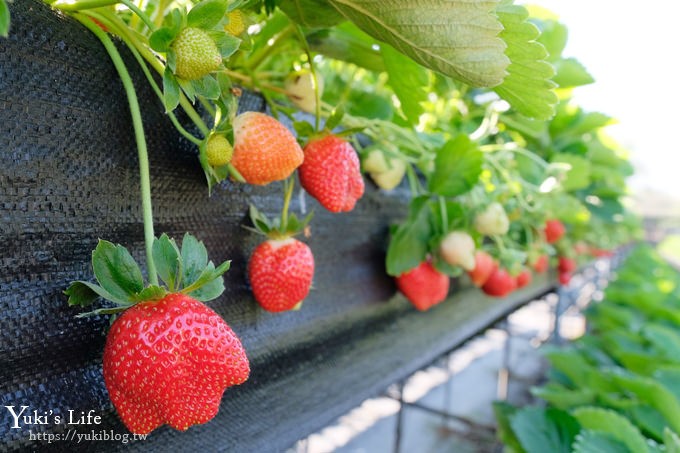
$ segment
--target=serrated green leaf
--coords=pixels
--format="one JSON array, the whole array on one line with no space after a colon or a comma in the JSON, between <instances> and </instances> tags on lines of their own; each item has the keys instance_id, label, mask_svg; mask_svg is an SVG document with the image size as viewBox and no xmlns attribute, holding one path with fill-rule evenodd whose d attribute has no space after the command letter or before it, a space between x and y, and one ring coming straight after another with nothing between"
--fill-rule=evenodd
<instances>
[{"instance_id":1,"label":"serrated green leaf","mask_svg":"<svg viewBox=\"0 0 680 453\"><path fill-rule=\"evenodd\" d=\"M551 79L555 74L554 68L546 60L548 54L545 48L536 40L539 35L539 30L531 23L527 21L528 13L524 7L506 1L496 10L504 29L499 36L508 44L506 54L511 62L507 69L508 74L500 85L493 88L500 96L511 104L514 109L526 116L541 120L547 120L553 117L558 99L554 89L556 85Z\"/></svg>"},{"instance_id":2,"label":"serrated green leaf","mask_svg":"<svg viewBox=\"0 0 680 453\"><path fill-rule=\"evenodd\" d=\"M325 0L281 0L278 6L291 20L303 26L311 28L330 28L346 20L347 19Z\"/></svg>"},{"instance_id":3,"label":"serrated green leaf","mask_svg":"<svg viewBox=\"0 0 680 453\"><path fill-rule=\"evenodd\" d=\"M169 50L173 40L176 38L178 31L167 27L163 27L158 29L151 34L149 38L149 44L152 49L158 52L166 52Z\"/></svg>"},{"instance_id":4,"label":"serrated green leaf","mask_svg":"<svg viewBox=\"0 0 680 453\"><path fill-rule=\"evenodd\" d=\"M181 288L186 288L193 284L202 274L208 263L208 253L203 243L187 232L183 237L181 249L181 257L184 268L183 273L183 278L181 284Z\"/></svg>"},{"instance_id":5,"label":"serrated green leaf","mask_svg":"<svg viewBox=\"0 0 680 453\"><path fill-rule=\"evenodd\" d=\"M227 8L227 0L204 0L192 7L187 16L187 27L195 27L207 30L217 25L222 19L225 16Z\"/></svg>"},{"instance_id":6,"label":"serrated green leaf","mask_svg":"<svg viewBox=\"0 0 680 453\"><path fill-rule=\"evenodd\" d=\"M465 134L459 134L455 139L451 140L438 150L435 159L435 170L430 178L428 186L431 192L448 197L456 196L467 192L477 184L482 170L484 158L482 153L475 144Z\"/></svg>"},{"instance_id":7,"label":"serrated green leaf","mask_svg":"<svg viewBox=\"0 0 680 453\"><path fill-rule=\"evenodd\" d=\"M595 82L594 78L592 76L580 62L574 58L559 59L553 63L557 74L553 77L553 81L561 88L571 88L591 84Z\"/></svg>"},{"instance_id":8,"label":"serrated green leaf","mask_svg":"<svg viewBox=\"0 0 680 453\"><path fill-rule=\"evenodd\" d=\"M164 288L154 285L150 285L133 297L134 302L139 302L155 300L159 300L168 295L168 291Z\"/></svg>"},{"instance_id":9,"label":"serrated green leaf","mask_svg":"<svg viewBox=\"0 0 680 453\"><path fill-rule=\"evenodd\" d=\"M580 429L579 423L569 413L552 408L546 409L535 407L528 407L520 410L510 418L510 423L514 433L527 453L543 453L547 452L556 453L570 453L572 443Z\"/></svg>"},{"instance_id":10,"label":"serrated green leaf","mask_svg":"<svg viewBox=\"0 0 680 453\"><path fill-rule=\"evenodd\" d=\"M425 260L428 250L428 244L432 233L431 212L427 197L418 197L411 200L408 218L397 228L390 241L386 258L386 268L388 275L397 276L416 267Z\"/></svg>"},{"instance_id":11,"label":"serrated green leaf","mask_svg":"<svg viewBox=\"0 0 680 453\"><path fill-rule=\"evenodd\" d=\"M131 296L143 289L144 285L143 279L140 268L125 247L106 241L100 240L92 255L92 265L95 276L103 289L119 300L129 300Z\"/></svg>"},{"instance_id":12,"label":"serrated green leaf","mask_svg":"<svg viewBox=\"0 0 680 453\"><path fill-rule=\"evenodd\" d=\"M166 112L171 112L178 106L180 99L180 87L173 73L168 65L165 69L163 76L163 99Z\"/></svg>"},{"instance_id":13,"label":"serrated green leaf","mask_svg":"<svg viewBox=\"0 0 680 453\"><path fill-rule=\"evenodd\" d=\"M382 44L381 51L388 76L388 83L392 88L400 102L402 111L411 125L418 125L420 116L425 111L421 103L427 100L427 93L424 88L428 85L429 78L426 69L408 57L397 51L390 45Z\"/></svg>"},{"instance_id":14,"label":"serrated green leaf","mask_svg":"<svg viewBox=\"0 0 680 453\"><path fill-rule=\"evenodd\" d=\"M618 441L612 436L599 432L588 430L583 430L577 436L573 445L573 453L632 453L624 444Z\"/></svg>"},{"instance_id":15,"label":"serrated green leaf","mask_svg":"<svg viewBox=\"0 0 680 453\"><path fill-rule=\"evenodd\" d=\"M530 20L537 25L541 33L537 40L539 42L545 47L548 53L548 57L549 61L554 62L559 60L566 45L568 37L568 31L566 26L558 21L545 18L537 19L533 17Z\"/></svg>"},{"instance_id":16,"label":"serrated green leaf","mask_svg":"<svg viewBox=\"0 0 680 453\"><path fill-rule=\"evenodd\" d=\"M399 0L328 0L334 7L366 33L379 40L387 43L425 67L449 76L474 86L491 87L502 83L509 60L504 52L505 44L498 36L503 27L493 12L497 4L496 0L470 2L461 0L418 0L406 2Z\"/></svg>"},{"instance_id":17,"label":"serrated green leaf","mask_svg":"<svg viewBox=\"0 0 680 453\"><path fill-rule=\"evenodd\" d=\"M533 395L546 401L558 409L567 410L575 407L593 403L596 399L596 395L595 391L589 388L585 388L569 389L557 383L551 382L544 386L531 389Z\"/></svg>"},{"instance_id":18,"label":"serrated green leaf","mask_svg":"<svg viewBox=\"0 0 680 453\"><path fill-rule=\"evenodd\" d=\"M0 37L4 38L8 37L10 25L11 18L10 17L10 13L9 9L5 0L0 0Z\"/></svg>"},{"instance_id":19,"label":"serrated green leaf","mask_svg":"<svg viewBox=\"0 0 680 453\"><path fill-rule=\"evenodd\" d=\"M181 277L182 271L182 265L180 252L174 240L170 238L165 233L159 238L155 238L152 245L152 254L157 272L162 281L173 291L177 289L176 285Z\"/></svg>"},{"instance_id":20,"label":"serrated green leaf","mask_svg":"<svg viewBox=\"0 0 680 453\"><path fill-rule=\"evenodd\" d=\"M519 409L505 402L495 401L493 404L493 409L497 424L497 437L514 453L525 453L518 439L514 433L510 424L512 417L516 414Z\"/></svg>"},{"instance_id":21,"label":"serrated green leaf","mask_svg":"<svg viewBox=\"0 0 680 453\"><path fill-rule=\"evenodd\" d=\"M341 60L378 73L386 70L380 51L379 41L362 31L349 21L333 28L316 31L307 35L306 37L311 50L336 60Z\"/></svg>"},{"instance_id":22,"label":"serrated green leaf","mask_svg":"<svg viewBox=\"0 0 680 453\"><path fill-rule=\"evenodd\" d=\"M572 415L576 418L583 428L594 431L604 433L609 436L625 445L631 452L642 453L648 452L646 439L634 425L625 417L611 410L595 407L582 407L573 411Z\"/></svg>"},{"instance_id":23,"label":"serrated green leaf","mask_svg":"<svg viewBox=\"0 0 680 453\"><path fill-rule=\"evenodd\" d=\"M676 360L680 360L680 333L675 329L655 323L649 323L644 326L641 332L643 337L647 339L652 345L655 350L661 355L669 359Z\"/></svg>"}]
</instances>

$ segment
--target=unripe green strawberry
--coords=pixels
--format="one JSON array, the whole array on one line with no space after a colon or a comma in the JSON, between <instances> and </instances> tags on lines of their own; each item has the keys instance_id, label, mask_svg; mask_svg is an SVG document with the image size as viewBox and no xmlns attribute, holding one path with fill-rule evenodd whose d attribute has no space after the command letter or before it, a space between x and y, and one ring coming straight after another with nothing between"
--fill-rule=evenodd
<instances>
[{"instance_id":1,"label":"unripe green strawberry","mask_svg":"<svg viewBox=\"0 0 680 453\"><path fill-rule=\"evenodd\" d=\"M475 218L474 224L477 231L482 234L491 236L496 235L502 235L507 233L509 229L509 220L503 207L499 202L494 202L488 206L485 210L477 214Z\"/></svg>"},{"instance_id":2,"label":"unripe green strawberry","mask_svg":"<svg viewBox=\"0 0 680 453\"><path fill-rule=\"evenodd\" d=\"M141 434L148 433L165 423L179 430L185 430L192 425L207 422L217 414L223 393L227 387L243 383L249 376L249 363L239 339L219 315L202 303L186 295L177 293L167 295L163 299L138 303L125 311L112 325L107 337L103 360L104 379L111 399L124 424L134 433Z\"/></svg>"},{"instance_id":3,"label":"unripe green strawberry","mask_svg":"<svg viewBox=\"0 0 680 453\"><path fill-rule=\"evenodd\" d=\"M289 236L289 238L278 240L270 239L257 246L252 255L248 265L248 273L254 296L261 307L270 312L278 312L291 310L306 298L311 287L314 271L314 259L310 248L305 244Z\"/></svg>"},{"instance_id":4,"label":"unripe green strawberry","mask_svg":"<svg viewBox=\"0 0 680 453\"><path fill-rule=\"evenodd\" d=\"M213 167L220 167L226 165L231 161L233 154L233 147L226 138L222 135L215 134L210 136L207 142L206 149L206 154L209 164Z\"/></svg>"},{"instance_id":5,"label":"unripe green strawberry","mask_svg":"<svg viewBox=\"0 0 680 453\"><path fill-rule=\"evenodd\" d=\"M182 30L173 42L171 47L174 51L176 55L176 67L175 74L179 77L186 80L197 80L218 69L223 61L219 50L216 44L206 31L198 28L189 27Z\"/></svg>"},{"instance_id":6,"label":"unripe green strawberry","mask_svg":"<svg viewBox=\"0 0 680 453\"><path fill-rule=\"evenodd\" d=\"M475 245L474 241L468 233L461 231L454 231L447 234L441 242L439 248L440 253L443 259L451 266L459 266L468 271L472 271L475 267L476 262L475 255Z\"/></svg>"}]
</instances>

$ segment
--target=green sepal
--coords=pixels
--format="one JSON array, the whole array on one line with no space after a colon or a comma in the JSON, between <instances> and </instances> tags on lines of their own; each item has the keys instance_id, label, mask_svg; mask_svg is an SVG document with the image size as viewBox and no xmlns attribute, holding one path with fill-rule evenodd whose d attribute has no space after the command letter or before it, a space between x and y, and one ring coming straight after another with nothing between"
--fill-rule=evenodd
<instances>
[{"instance_id":1,"label":"green sepal","mask_svg":"<svg viewBox=\"0 0 680 453\"><path fill-rule=\"evenodd\" d=\"M208 161L207 154L207 140L210 135L209 134L199 147L199 161L204 172L208 186L208 192L210 197L212 188L224 180L230 175L230 163L220 167L212 167Z\"/></svg>"},{"instance_id":2,"label":"green sepal","mask_svg":"<svg viewBox=\"0 0 680 453\"><path fill-rule=\"evenodd\" d=\"M132 303L128 300L120 299L110 294L110 293L100 286L90 282L80 281L73 281L63 293L68 296L68 304L72 306L78 305L81 306L89 306L100 297L109 300L118 304L126 306Z\"/></svg>"},{"instance_id":3,"label":"green sepal","mask_svg":"<svg viewBox=\"0 0 680 453\"><path fill-rule=\"evenodd\" d=\"M180 99L180 87L176 77L175 76L169 66L166 66L163 76L163 99L166 112L171 112L178 106Z\"/></svg>"},{"instance_id":4,"label":"green sepal","mask_svg":"<svg viewBox=\"0 0 680 453\"><path fill-rule=\"evenodd\" d=\"M332 111L325 124L325 129L331 131L339 126L344 116L345 112L343 105L337 105Z\"/></svg>"},{"instance_id":5,"label":"green sepal","mask_svg":"<svg viewBox=\"0 0 680 453\"><path fill-rule=\"evenodd\" d=\"M119 301L129 301L132 296L141 291L144 287L144 283L141 271L138 265L125 247L101 239L92 254L92 265L95 277L103 289L109 293Z\"/></svg>"},{"instance_id":6,"label":"green sepal","mask_svg":"<svg viewBox=\"0 0 680 453\"><path fill-rule=\"evenodd\" d=\"M173 73L174 74L176 70L176 53L171 47L166 54L166 67L170 68L170 69Z\"/></svg>"},{"instance_id":7,"label":"green sepal","mask_svg":"<svg viewBox=\"0 0 680 453\"><path fill-rule=\"evenodd\" d=\"M152 49L158 52L167 52L170 48L172 43L176 37L179 31L179 28L173 29L165 27L161 27L152 33L149 38L149 44Z\"/></svg>"},{"instance_id":8,"label":"green sepal","mask_svg":"<svg viewBox=\"0 0 680 453\"><path fill-rule=\"evenodd\" d=\"M132 298L134 302L140 302L154 300L159 300L163 298L170 293L165 288L158 286L154 285L150 285L145 288Z\"/></svg>"},{"instance_id":9,"label":"green sepal","mask_svg":"<svg viewBox=\"0 0 680 453\"><path fill-rule=\"evenodd\" d=\"M227 9L227 0L204 0L193 6L187 16L187 26L208 30L216 26L222 19L226 13Z\"/></svg>"},{"instance_id":10,"label":"green sepal","mask_svg":"<svg viewBox=\"0 0 680 453\"><path fill-rule=\"evenodd\" d=\"M162 25L163 28L167 28L173 31L175 35L179 34L180 30L186 26L186 14L182 12L179 8L174 8L170 14L165 15Z\"/></svg>"},{"instance_id":11,"label":"green sepal","mask_svg":"<svg viewBox=\"0 0 680 453\"><path fill-rule=\"evenodd\" d=\"M247 228L253 231L257 232L272 238L282 238L294 236L304 230L313 217L313 211L300 220L295 214L289 215L286 225L281 225L280 218L269 219L266 215L260 212L252 203L249 208L249 215L254 228Z\"/></svg>"},{"instance_id":12,"label":"green sepal","mask_svg":"<svg viewBox=\"0 0 680 453\"><path fill-rule=\"evenodd\" d=\"M240 48L242 41L241 39L231 35L227 33L221 33L220 36L215 39L216 45L218 46L221 55L223 59L227 59L236 52Z\"/></svg>"},{"instance_id":13,"label":"green sepal","mask_svg":"<svg viewBox=\"0 0 680 453\"><path fill-rule=\"evenodd\" d=\"M202 270L197 279L190 285L182 289L181 292L185 294L191 294L223 274L230 268L231 261L227 261L223 263L216 269L212 261L210 261Z\"/></svg>"},{"instance_id":14,"label":"green sepal","mask_svg":"<svg viewBox=\"0 0 680 453\"><path fill-rule=\"evenodd\" d=\"M168 287L172 291L176 290L181 283L181 279L179 278L182 274L182 262L180 258L180 251L174 239L169 238L167 234L163 233L159 238L154 238L152 246L152 255L158 275L161 279Z\"/></svg>"},{"instance_id":15,"label":"green sepal","mask_svg":"<svg viewBox=\"0 0 680 453\"><path fill-rule=\"evenodd\" d=\"M192 81L185 80L180 78L176 79L183 91L187 97L192 103L195 102L196 96L196 92Z\"/></svg>"},{"instance_id":16,"label":"green sepal","mask_svg":"<svg viewBox=\"0 0 680 453\"><path fill-rule=\"evenodd\" d=\"M207 99L214 100L218 99L220 96L220 86L218 82L212 75L207 75L199 79L191 82L196 94L201 96Z\"/></svg>"},{"instance_id":17,"label":"green sepal","mask_svg":"<svg viewBox=\"0 0 680 453\"><path fill-rule=\"evenodd\" d=\"M295 121L293 124L293 128L295 129L296 135L299 139L308 137L312 137L316 132L313 125L307 121Z\"/></svg>"},{"instance_id":18,"label":"green sepal","mask_svg":"<svg viewBox=\"0 0 680 453\"><path fill-rule=\"evenodd\" d=\"M10 25L10 12L5 0L0 0L0 37L4 37L4 38L8 37Z\"/></svg>"}]
</instances>

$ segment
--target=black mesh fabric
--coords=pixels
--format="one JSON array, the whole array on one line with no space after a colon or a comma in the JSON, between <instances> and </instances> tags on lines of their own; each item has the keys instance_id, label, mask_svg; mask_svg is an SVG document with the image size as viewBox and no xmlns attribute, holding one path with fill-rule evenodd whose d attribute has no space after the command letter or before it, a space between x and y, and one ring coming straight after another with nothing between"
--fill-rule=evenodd
<instances>
[{"instance_id":1,"label":"black mesh fabric","mask_svg":"<svg viewBox=\"0 0 680 453\"><path fill-rule=\"evenodd\" d=\"M83 27L35 0L15 0L11 5L12 25L10 38L0 40L0 362L0 400L3 406L29 406L28 412L52 417L95 410L102 423L79 426L62 424L28 425L13 430L9 411L0 406L0 450L115 451L127 448L143 451L280 451L429 361L528 296L545 290L545 282L501 303L457 293L456 300L423 314L415 312L403 298L393 297L394 285L384 272L384 251L388 224L405 213L404 193L383 194L370 187L354 213L330 215L307 197L306 206L316 211L309 243L317 260L314 288L301 311L273 315L260 310L250 294L245 272L248 255L261 238L243 228L250 201L270 215L280 210L282 185L261 188L225 183L214 190L210 199L194 148L175 131L130 54L122 50L138 89L149 147L156 232L180 238L187 230L205 242L213 261L233 260L231 270L225 275L226 293L209 303L240 336L251 360L252 376L246 384L226 391L218 416L210 422L182 433L163 426L144 441L127 443L106 440L48 442L31 440L30 433L106 432L121 435L128 432L115 415L102 380L101 361L108 320L104 317L75 319L78 309L69 308L62 292L71 280L91 278L90 255L99 238L124 244L142 264L144 247L138 184L137 155L126 96L114 68L99 41ZM259 96L245 95L241 103L241 110L261 110L265 107ZM299 197L294 197L292 210L300 211Z\"/></svg>"}]
</instances>

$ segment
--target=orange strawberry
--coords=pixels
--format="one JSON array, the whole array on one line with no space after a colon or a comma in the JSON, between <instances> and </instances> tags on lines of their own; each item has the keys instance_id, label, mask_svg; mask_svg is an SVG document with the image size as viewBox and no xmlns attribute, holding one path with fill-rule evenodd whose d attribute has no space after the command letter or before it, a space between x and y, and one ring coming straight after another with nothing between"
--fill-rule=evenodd
<instances>
[{"instance_id":1,"label":"orange strawberry","mask_svg":"<svg viewBox=\"0 0 680 453\"><path fill-rule=\"evenodd\" d=\"M274 118L259 112L246 112L236 117L233 122L234 136L234 151L231 163L249 184L265 185L275 181L286 179L297 168L302 164L304 156L303 152L292 133L284 126Z\"/></svg>"},{"instance_id":2,"label":"orange strawberry","mask_svg":"<svg viewBox=\"0 0 680 453\"><path fill-rule=\"evenodd\" d=\"M304 148L304 161L299 170L300 181L305 190L327 209L332 212L347 212L353 209L357 201L364 194L364 182L361 174L359 160L355 151L351 145L339 137L332 135L328 135L311 141Z\"/></svg>"},{"instance_id":3,"label":"orange strawberry","mask_svg":"<svg viewBox=\"0 0 680 453\"><path fill-rule=\"evenodd\" d=\"M258 303L266 310L272 312L278 312L290 310L303 301L308 294L311 286L314 270L314 260L310 248L305 244L291 237L279 240L270 239L257 246L251 257L248 267L248 273L254 295Z\"/></svg>"}]
</instances>

